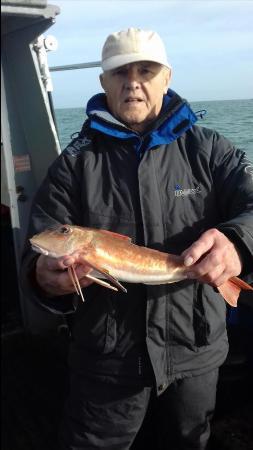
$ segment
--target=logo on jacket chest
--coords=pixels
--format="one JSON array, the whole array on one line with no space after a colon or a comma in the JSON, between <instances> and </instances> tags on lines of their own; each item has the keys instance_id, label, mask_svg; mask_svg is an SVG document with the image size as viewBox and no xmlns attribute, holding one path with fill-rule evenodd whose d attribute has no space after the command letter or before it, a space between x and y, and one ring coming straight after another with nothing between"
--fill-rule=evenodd
<instances>
[{"instance_id":1,"label":"logo on jacket chest","mask_svg":"<svg viewBox=\"0 0 253 450\"><path fill-rule=\"evenodd\" d=\"M185 188L178 184L177 183L174 187L174 193L175 197L183 197L194 196L201 193L201 189L200 186L198 186L194 188Z\"/></svg>"}]
</instances>

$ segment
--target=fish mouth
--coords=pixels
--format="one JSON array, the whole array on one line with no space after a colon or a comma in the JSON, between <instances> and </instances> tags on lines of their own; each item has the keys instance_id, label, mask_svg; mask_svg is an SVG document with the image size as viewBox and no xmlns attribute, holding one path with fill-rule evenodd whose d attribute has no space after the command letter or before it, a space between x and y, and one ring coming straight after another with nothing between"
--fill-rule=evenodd
<instances>
[{"instance_id":1,"label":"fish mouth","mask_svg":"<svg viewBox=\"0 0 253 450\"><path fill-rule=\"evenodd\" d=\"M57 258L60 256L55 253L56 252L49 251L41 246L32 242L31 243L32 249L37 253L47 256L54 257L52 258Z\"/></svg>"},{"instance_id":2,"label":"fish mouth","mask_svg":"<svg viewBox=\"0 0 253 450\"><path fill-rule=\"evenodd\" d=\"M42 254L46 256L50 255L49 254L48 250L47 250L44 248L36 244L32 243L32 249L36 252Z\"/></svg>"}]
</instances>

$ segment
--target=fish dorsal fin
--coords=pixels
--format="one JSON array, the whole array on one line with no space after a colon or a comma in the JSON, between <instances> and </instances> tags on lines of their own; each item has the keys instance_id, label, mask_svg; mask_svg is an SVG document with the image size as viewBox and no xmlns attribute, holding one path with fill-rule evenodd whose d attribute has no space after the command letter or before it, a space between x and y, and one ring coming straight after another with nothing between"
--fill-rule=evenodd
<instances>
[{"instance_id":1,"label":"fish dorsal fin","mask_svg":"<svg viewBox=\"0 0 253 450\"><path fill-rule=\"evenodd\" d=\"M114 238L124 240L130 242L131 242L131 238L125 235L120 234L118 233L112 232L108 230L99 230L101 234L102 233L106 235L108 235Z\"/></svg>"}]
</instances>

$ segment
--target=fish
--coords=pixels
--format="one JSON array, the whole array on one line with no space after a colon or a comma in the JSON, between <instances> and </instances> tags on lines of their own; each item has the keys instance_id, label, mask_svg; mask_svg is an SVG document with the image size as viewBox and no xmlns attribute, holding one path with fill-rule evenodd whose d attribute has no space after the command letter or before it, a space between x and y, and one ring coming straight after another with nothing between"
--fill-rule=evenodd
<instances>
[{"instance_id":1,"label":"fish","mask_svg":"<svg viewBox=\"0 0 253 450\"><path fill-rule=\"evenodd\" d=\"M79 262L90 266L92 272L85 274L87 278L105 287L113 290L127 292L121 282L134 283L142 283L148 285L158 285L179 282L187 278L187 268L184 264L182 256L167 253L146 247L133 244L130 237L107 230L83 227L75 225L64 224L52 230L46 230L33 236L30 241L33 250L41 254L55 258L78 256ZM236 307L241 290L253 290L251 286L237 277L232 277L217 288L224 299L230 306ZM73 265L68 268L69 276L77 293L84 299L81 287Z\"/></svg>"}]
</instances>

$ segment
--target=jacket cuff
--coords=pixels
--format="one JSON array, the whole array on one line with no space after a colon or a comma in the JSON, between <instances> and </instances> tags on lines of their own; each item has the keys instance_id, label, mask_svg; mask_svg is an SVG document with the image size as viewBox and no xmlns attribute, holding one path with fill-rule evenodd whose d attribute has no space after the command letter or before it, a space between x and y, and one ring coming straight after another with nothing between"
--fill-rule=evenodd
<instances>
[{"instance_id":1,"label":"jacket cuff","mask_svg":"<svg viewBox=\"0 0 253 450\"><path fill-rule=\"evenodd\" d=\"M40 307L44 309L55 314L69 314L74 313L77 307L79 300L77 294L71 294L59 296L50 297L41 289L36 280L35 269L36 263L38 256L36 255L31 258L27 267L27 273L21 278L23 282L22 284L22 288L25 294L30 298Z\"/></svg>"}]
</instances>

